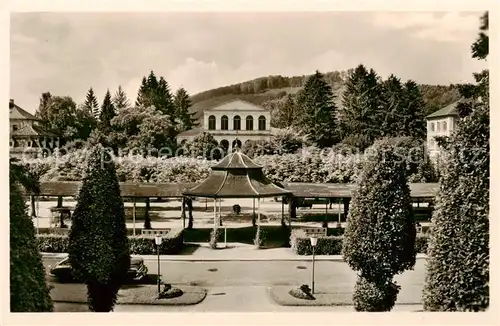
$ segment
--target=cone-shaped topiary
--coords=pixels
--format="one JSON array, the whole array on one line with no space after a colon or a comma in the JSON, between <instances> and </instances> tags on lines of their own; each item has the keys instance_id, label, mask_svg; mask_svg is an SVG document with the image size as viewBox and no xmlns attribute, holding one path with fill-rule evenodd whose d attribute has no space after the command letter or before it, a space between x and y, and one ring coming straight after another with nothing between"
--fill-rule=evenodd
<instances>
[{"instance_id":1,"label":"cone-shaped topiary","mask_svg":"<svg viewBox=\"0 0 500 326\"><path fill-rule=\"evenodd\" d=\"M435 210L432 218L433 224L429 241L426 282L424 288L424 309L432 311L476 311L488 309L489 303L489 140L489 106L485 105L474 110L470 115L460 122L457 131L451 136L444 161L444 173L440 180L440 190L437 196Z\"/></svg>"},{"instance_id":2,"label":"cone-shaped topiary","mask_svg":"<svg viewBox=\"0 0 500 326\"><path fill-rule=\"evenodd\" d=\"M370 155L367 159L352 198L348 224L344 235L343 250L344 259L354 271L358 271L363 280L358 282L363 285L365 281L377 283L370 288L377 288L382 284L389 286L392 282L393 276L413 267L416 259L415 244L416 232L409 187L407 181L405 166L406 162L397 152L395 139L384 139L376 142L372 147ZM378 297L385 300L395 300L395 295L365 297L369 302ZM370 304L375 307L392 307L394 302ZM357 300L363 300L359 293L354 293ZM366 288L366 286L357 286L355 290Z\"/></svg>"},{"instance_id":3,"label":"cone-shaped topiary","mask_svg":"<svg viewBox=\"0 0 500 326\"><path fill-rule=\"evenodd\" d=\"M75 278L87 284L87 290L89 307L92 311L101 312L108 312L112 310L116 302L118 290L123 283L130 264L130 256L129 243L126 232L125 215L124 208L114 164L101 145L97 145L90 151L83 181L77 200L77 204L74 212L68 247L69 258Z\"/></svg>"},{"instance_id":4,"label":"cone-shaped topiary","mask_svg":"<svg viewBox=\"0 0 500 326\"><path fill-rule=\"evenodd\" d=\"M19 165L11 163L10 174L10 288L10 308L11 312L49 312L53 311L53 306L45 278L45 270L38 249L34 226L26 211L25 199L22 195L20 189L21 184L26 180L26 175L16 175L23 172L23 168ZM26 189L30 191L33 189Z\"/></svg>"}]
</instances>

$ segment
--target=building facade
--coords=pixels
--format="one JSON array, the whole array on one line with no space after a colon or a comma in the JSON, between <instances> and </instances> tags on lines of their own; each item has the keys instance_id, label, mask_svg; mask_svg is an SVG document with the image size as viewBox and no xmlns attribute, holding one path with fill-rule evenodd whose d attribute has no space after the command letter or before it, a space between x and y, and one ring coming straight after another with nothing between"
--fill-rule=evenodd
<instances>
[{"instance_id":1,"label":"building facade","mask_svg":"<svg viewBox=\"0 0 500 326\"><path fill-rule=\"evenodd\" d=\"M45 130L40 119L18 106L13 99L10 99L9 104L10 136L10 141L9 145L10 149L10 157L15 157L22 160L27 159L36 158L40 156L50 155L54 149L59 146L59 136Z\"/></svg>"},{"instance_id":2,"label":"building facade","mask_svg":"<svg viewBox=\"0 0 500 326\"><path fill-rule=\"evenodd\" d=\"M269 140L272 134L275 130L271 126L271 112L260 106L241 100L233 100L205 110L203 116L202 127L186 131L178 135L177 139L180 144L190 140L200 133L204 132L209 133L214 137L220 147L231 151L237 144L240 148L246 141L254 141Z\"/></svg>"},{"instance_id":3,"label":"building facade","mask_svg":"<svg viewBox=\"0 0 500 326\"><path fill-rule=\"evenodd\" d=\"M431 114L426 117L427 121L427 147L429 155L432 159L436 159L439 155L441 151L441 149L438 145L435 139L436 137L445 136L450 136L455 129L459 117L456 106L457 107L458 101L447 106L446 107Z\"/></svg>"}]
</instances>

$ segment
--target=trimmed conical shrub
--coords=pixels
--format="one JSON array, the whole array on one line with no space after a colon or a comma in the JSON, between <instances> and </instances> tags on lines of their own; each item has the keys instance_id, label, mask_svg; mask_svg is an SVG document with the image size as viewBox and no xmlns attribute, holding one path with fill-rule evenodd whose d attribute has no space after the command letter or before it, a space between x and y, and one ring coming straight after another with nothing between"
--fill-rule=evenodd
<instances>
[{"instance_id":1,"label":"trimmed conical shrub","mask_svg":"<svg viewBox=\"0 0 500 326\"><path fill-rule=\"evenodd\" d=\"M416 232L409 187L407 183L405 160L397 153L394 139L385 139L376 142L372 147L372 151L364 164L364 168L352 198L348 224L344 235L343 250L344 259L352 269L358 272L360 277L356 286L353 299L356 304L355 308L364 311L383 311L390 310L394 305L397 295L397 286L392 282L393 276L413 267L416 259L415 244Z\"/></svg>"},{"instance_id":2,"label":"trimmed conical shrub","mask_svg":"<svg viewBox=\"0 0 500 326\"><path fill-rule=\"evenodd\" d=\"M130 252L126 229L124 207L114 165L105 152L103 146L99 145L94 147L89 154L87 167L81 188L79 192L72 222L71 231L69 237L69 259L76 279L86 283L89 307L92 311L101 312L108 312L112 310L117 298L117 292L125 280L130 263Z\"/></svg>"},{"instance_id":3,"label":"trimmed conical shrub","mask_svg":"<svg viewBox=\"0 0 500 326\"><path fill-rule=\"evenodd\" d=\"M49 312L53 311L53 305L46 282L45 275L45 271L41 257L38 251L37 242L35 235L35 229L31 218L28 216L24 198L21 193L20 188L26 179L26 175L17 175L20 173L24 173L22 167L11 163L10 184L10 277L10 308L11 312Z\"/></svg>"}]
</instances>

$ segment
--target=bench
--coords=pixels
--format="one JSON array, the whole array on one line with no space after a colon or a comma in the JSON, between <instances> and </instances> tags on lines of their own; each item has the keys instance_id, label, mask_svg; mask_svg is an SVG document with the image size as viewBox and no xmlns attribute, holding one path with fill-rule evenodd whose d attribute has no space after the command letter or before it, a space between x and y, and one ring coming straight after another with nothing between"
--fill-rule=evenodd
<instances>
[{"instance_id":1,"label":"bench","mask_svg":"<svg viewBox=\"0 0 500 326\"><path fill-rule=\"evenodd\" d=\"M141 233L143 236L149 236L153 237L157 235L166 236L170 231L170 229L143 229L142 228Z\"/></svg>"},{"instance_id":2,"label":"bench","mask_svg":"<svg viewBox=\"0 0 500 326\"><path fill-rule=\"evenodd\" d=\"M326 237L327 235L327 228L320 227L322 228L303 228L301 229L305 232L308 237L314 236L319 237Z\"/></svg>"}]
</instances>

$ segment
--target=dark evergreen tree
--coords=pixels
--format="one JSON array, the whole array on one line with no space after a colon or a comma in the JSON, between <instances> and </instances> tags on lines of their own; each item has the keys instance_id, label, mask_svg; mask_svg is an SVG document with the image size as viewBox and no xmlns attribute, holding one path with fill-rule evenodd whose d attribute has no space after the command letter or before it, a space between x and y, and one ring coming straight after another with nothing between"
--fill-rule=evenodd
<instances>
[{"instance_id":1,"label":"dark evergreen tree","mask_svg":"<svg viewBox=\"0 0 500 326\"><path fill-rule=\"evenodd\" d=\"M427 271L423 294L425 311L481 311L489 309L489 195L490 162L489 153L490 116L488 71L483 71L477 79L479 84L461 88L463 99L460 109L461 118L456 129L445 144L442 173L440 180L440 190L437 196L427 256ZM481 32L478 39L472 47L473 58L486 59L488 54L488 37L486 33L488 24L487 12L482 18Z\"/></svg>"},{"instance_id":2,"label":"dark evergreen tree","mask_svg":"<svg viewBox=\"0 0 500 326\"><path fill-rule=\"evenodd\" d=\"M403 122L408 122L404 118L404 108L406 104L403 97L403 87L399 78L393 75L390 75L387 80L380 83L380 87L381 93L379 98L380 102L379 119L380 123L379 127L380 131L379 135L383 137L396 137L405 135L406 129L408 126L403 125Z\"/></svg>"},{"instance_id":3,"label":"dark evergreen tree","mask_svg":"<svg viewBox=\"0 0 500 326\"><path fill-rule=\"evenodd\" d=\"M126 279L126 275L130 265L130 252L125 221L125 212L114 164L101 144L93 144L88 160L81 188L78 195L76 207L73 215L68 247L69 259L75 278L87 285L88 303L91 310L97 312L108 312L112 310L116 302L118 290Z\"/></svg>"},{"instance_id":4,"label":"dark evergreen tree","mask_svg":"<svg viewBox=\"0 0 500 326\"><path fill-rule=\"evenodd\" d=\"M300 110L293 95L289 94L283 98L279 100L276 106L272 111L272 123L274 127L279 128L286 128L299 125L299 122Z\"/></svg>"},{"instance_id":5,"label":"dark evergreen tree","mask_svg":"<svg viewBox=\"0 0 500 326\"><path fill-rule=\"evenodd\" d=\"M101 131L105 132L109 132L111 128L111 121L116 115L115 108L112 102L111 95L109 91L107 89L101 109L99 118Z\"/></svg>"},{"instance_id":6,"label":"dark evergreen tree","mask_svg":"<svg viewBox=\"0 0 500 326\"><path fill-rule=\"evenodd\" d=\"M358 279L353 297L355 309L359 311L389 311L394 306L399 288L393 281L393 276L412 268L415 263L416 255L415 244L416 232L409 187L406 172L406 162L397 155L397 146L392 139L383 139L375 142L372 154L365 162L353 195L349 212L349 222L345 231L343 246L343 253L344 259L352 269L358 272Z\"/></svg>"},{"instance_id":7,"label":"dark evergreen tree","mask_svg":"<svg viewBox=\"0 0 500 326\"><path fill-rule=\"evenodd\" d=\"M336 106L334 102L334 96L330 87L326 82L320 72L316 70L316 73L307 79L303 89L298 96L298 104L301 109L301 114L299 118L299 129L305 134L309 134L312 142L321 148L327 147L332 145L337 141L336 128Z\"/></svg>"},{"instance_id":8,"label":"dark evergreen tree","mask_svg":"<svg viewBox=\"0 0 500 326\"><path fill-rule=\"evenodd\" d=\"M113 98L113 103L116 109L119 111L130 107L130 103L125 92L123 90L120 84L118 88L118 89Z\"/></svg>"},{"instance_id":9,"label":"dark evergreen tree","mask_svg":"<svg viewBox=\"0 0 500 326\"><path fill-rule=\"evenodd\" d=\"M188 109L192 106L187 91L183 88L179 88L176 93L174 98L175 114L176 118L181 121L180 122L182 126L179 129L183 131L192 129L193 127L197 126L197 122L195 116L194 118L195 113L191 113Z\"/></svg>"},{"instance_id":10,"label":"dark evergreen tree","mask_svg":"<svg viewBox=\"0 0 500 326\"><path fill-rule=\"evenodd\" d=\"M157 110L170 117L172 125L176 126L175 119L176 115L174 101L173 97L171 93L169 85L163 77L160 77L159 81L153 89L155 82L149 86L152 90L153 105L155 106Z\"/></svg>"},{"instance_id":11,"label":"dark evergreen tree","mask_svg":"<svg viewBox=\"0 0 500 326\"><path fill-rule=\"evenodd\" d=\"M45 271L40 254L38 250L37 241L35 234L35 229L32 220L27 214L26 199L22 194L21 187L28 193L37 194L39 190L39 185L36 179L28 171L25 167L19 164L15 159L10 159L10 218L9 216L10 223L9 227L10 235L10 312L49 312L53 311L53 306L45 278Z\"/></svg>"},{"instance_id":12,"label":"dark evergreen tree","mask_svg":"<svg viewBox=\"0 0 500 326\"><path fill-rule=\"evenodd\" d=\"M149 91L148 82L146 78L147 77L143 77L141 85L138 92L137 98L135 104L136 107L142 107L146 108L150 106L151 102L149 96Z\"/></svg>"},{"instance_id":13,"label":"dark evergreen tree","mask_svg":"<svg viewBox=\"0 0 500 326\"><path fill-rule=\"evenodd\" d=\"M97 119L99 116L99 108L98 101L96 97L92 88L92 86L88 91L86 97L86 99L84 103L84 107Z\"/></svg>"},{"instance_id":14,"label":"dark evergreen tree","mask_svg":"<svg viewBox=\"0 0 500 326\"><path fill-rule=\"evenodd\" d=\"M360 65L349 72L342 97L342 106L339 112L339 126L342 139L350 145L363 149L371 145L376 138L380 135L380 126L385 116L379 111L380 103L380 88L378 82L378 76L372 68L369 72L364 65Z\"/></svg>"}]
</instances>

